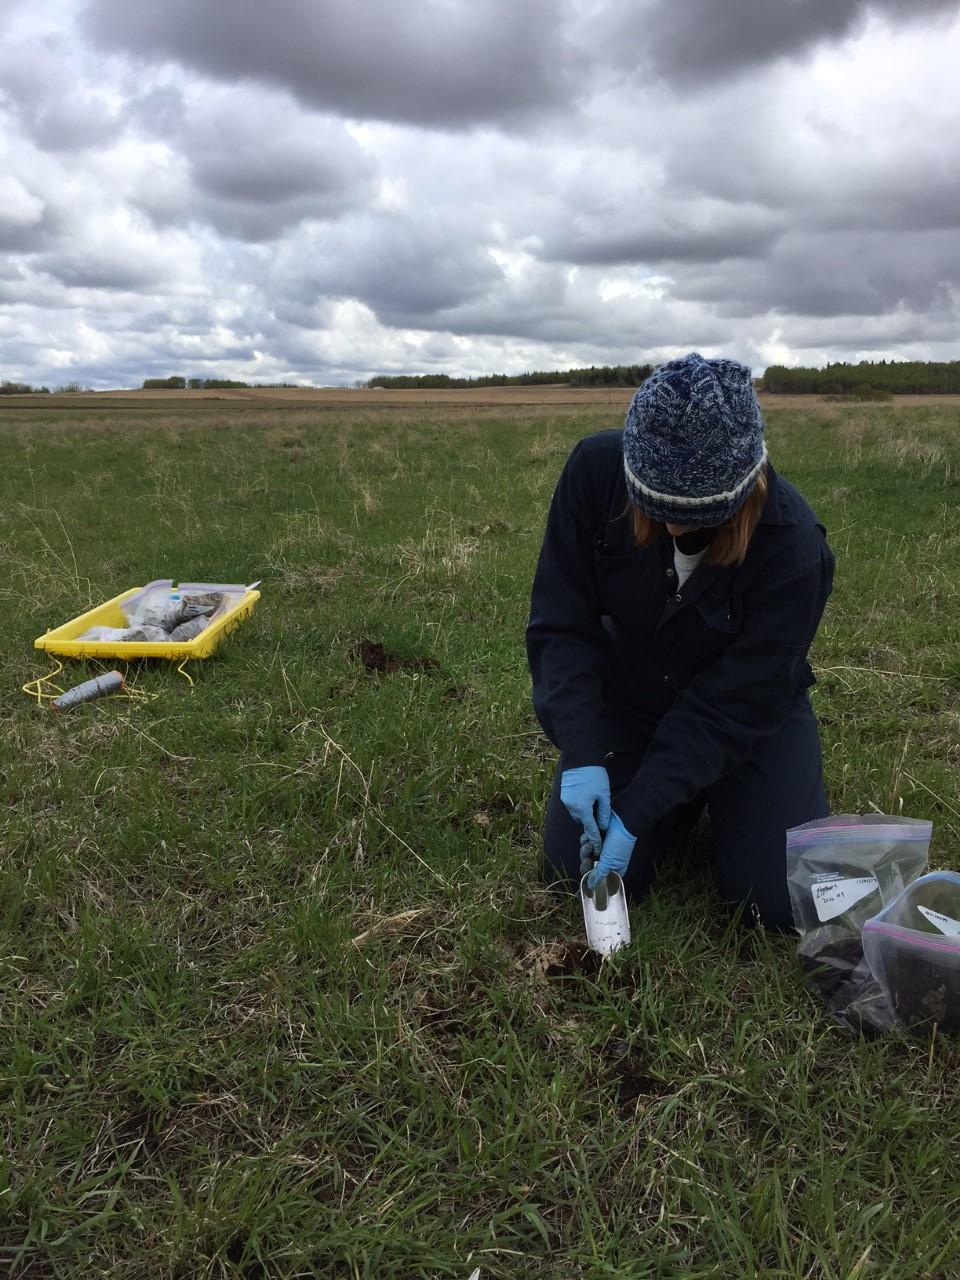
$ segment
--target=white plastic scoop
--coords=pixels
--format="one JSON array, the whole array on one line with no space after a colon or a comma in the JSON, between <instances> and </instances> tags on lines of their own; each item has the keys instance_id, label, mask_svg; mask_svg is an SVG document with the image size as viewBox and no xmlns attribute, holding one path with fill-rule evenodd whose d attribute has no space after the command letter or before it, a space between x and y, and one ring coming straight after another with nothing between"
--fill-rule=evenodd
<instances>
[{"instance_id":1,"label":"white plastic scoop","mask_svg":"<svg viewBox=\"0 0 960 1280\"><path fill-rule=\"evenodd\" d=\"M588 873L583 876L580 883L580 890L587 940L591 949L602 955L609 954L621 946L629 943L631 936L627 904L622 880L616 872L610 872L606 878L606 905L602 907L603 893L587 890Z\"/></svg>"}]
</instances>

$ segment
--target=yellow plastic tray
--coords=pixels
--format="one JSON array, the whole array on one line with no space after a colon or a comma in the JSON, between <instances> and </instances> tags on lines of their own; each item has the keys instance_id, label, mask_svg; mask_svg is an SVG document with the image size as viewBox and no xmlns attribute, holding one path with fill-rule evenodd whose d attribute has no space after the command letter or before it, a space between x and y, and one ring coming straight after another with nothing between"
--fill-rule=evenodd
<instances>
[{"instance_id":1,"label":"yellow plastic tray","mask_svg":"<svg viewBox=\"0 0 960 1280\"><path fill-rule=\"evenodd\" d=\"M130 642L77 640L78 636L96 625L119 627L128 625L120 604L145 588L134 587L37 638L33 647L58 655L79 658L99 658L122 659L157 658L171 660L202 659L211 655L225 637L237 628L252 612L261 592L246 588L242 597L190 642Z\"/></svg>"}]
</instances>

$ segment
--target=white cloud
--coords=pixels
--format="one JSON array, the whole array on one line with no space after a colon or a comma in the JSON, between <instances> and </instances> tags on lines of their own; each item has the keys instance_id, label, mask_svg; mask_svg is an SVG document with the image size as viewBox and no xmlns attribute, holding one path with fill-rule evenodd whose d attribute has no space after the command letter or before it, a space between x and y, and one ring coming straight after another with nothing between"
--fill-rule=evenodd
<instances>
[{"instance_id":1,"label":"white cloud","mask_svg":"<svg viewBox=\"0 0 960 1280\"><path fill-rule=\"evenodd\" d=\"M29 191L22 181L16 176L11 174L0 174L0 237L4 227L30 227L39 223L44 207L44 201Z\"/></svg>"},{"instance_id":2,"label":"white cloud","mask_svg":"<svg viewBox=\"0 0 960 1280\"><path fill-rule=\"evenodd\" d=\"M337 382L393 369L473 373L664 358L695 347L762 365L837 358L954 356L960 285L960 99L954 87L960 40L955 5L919 0L909 8L886 0L807 4L777 26L762 0L643 0L563 0L555 5L440 0L416 11L382 3L376 14L333 0L323 41L306 0L280 0L240 21L226 0L153 12L113 0L11 0L0 55L0 376L54 382L62 370L101 386L174 371Z\"/></svg>"}]
</instances>

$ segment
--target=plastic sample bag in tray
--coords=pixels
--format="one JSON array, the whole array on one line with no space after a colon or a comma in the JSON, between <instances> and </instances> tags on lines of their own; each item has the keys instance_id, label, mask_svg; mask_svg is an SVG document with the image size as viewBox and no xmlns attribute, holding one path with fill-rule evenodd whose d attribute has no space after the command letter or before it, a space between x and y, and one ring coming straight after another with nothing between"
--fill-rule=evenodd
<instances>
[{"instance_id":1,"label":"plastic sample bag in tray","mask_svg":"<svg viewBox=\"0 0 960 1280\"><path fill-rule=\"evenodd\" d=\"M35 647L57 655L79 658L135 659L153 657L179 661L209 657L229 633L251 615L261 592L241 584L205 583L180 583L176 588L172 579L164 579L131 589L35 639Z\"/></svg>"},{"instance_id":2,"label":"plastic sample bag in tray","mask_svg":"<svg viewBox=\"0 0 960 1280\"><path fill-rule=\"evenodd\" d=\"M923 1031L935 1023L945 1032L960 1032L960 874L940 870L919 877L879 913L866 921L863 927L863 949L871 971L903 1026L910 1030Z\"/></svg>"}]
</instances>

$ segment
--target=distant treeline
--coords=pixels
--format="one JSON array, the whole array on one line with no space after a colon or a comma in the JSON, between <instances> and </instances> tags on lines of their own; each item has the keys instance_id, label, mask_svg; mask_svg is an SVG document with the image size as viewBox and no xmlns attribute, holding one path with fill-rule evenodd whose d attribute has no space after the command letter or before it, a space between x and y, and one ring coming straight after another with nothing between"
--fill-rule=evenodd
<instances>
[{"instance_id":1,"label":"distant treeline","mask_svg":"<svg viewBox=\"0 0 960 1280\"><path fill-rule=\"evenodd\" d=\"M894 394L931 394L960 393L960 361L942 362L902 362L882 360L878 362L862 361L856 364L840 363L830 364L821 369L772 366L766 369L761 382L761 390L777 394L835 394L857 399L884 398Z\"/></svg>"},{"instance_id":2,"label":"distant treeline","mask_svg":"<svg viewBox=\"0 0 960 1280\"><path fill-rule=\"evenodd\" d=\"M46 394L49 394L50 389L46 386L40 387L35 387L29 384L4 380L0 384L0 395Z\"/></svg>"},{"instance_id":3,"label":"distant treeline","mask_svg":"<svg viewBox=\"0 0 960 1280\"><path fill-rule=\"evenodd\" d=\"M209 390L224 389L264 389L299 388L300 384L287 382L271 383L251 383L239 380L193 377L172 376L164 378L149 378L144 380L141 389Z\"/></svg>"},{"instance_id":4,"label":"distant treeline","mask_svg":"<svg viewBox=\"0 0 960 1280\"><path fill-rule=\"evenodd\" d=\"M561 371L537 371L515 375L495 374L469 378L452 377L445 374L417 375L376 375L363 384L366 388L395 389L409 389L475 388L501 386L561 384L572 386L609 386L624 387L639 386L652 371L651 365L632 365L628 366L607 366L572 369Z\"/></svg>"}]
</instances>

